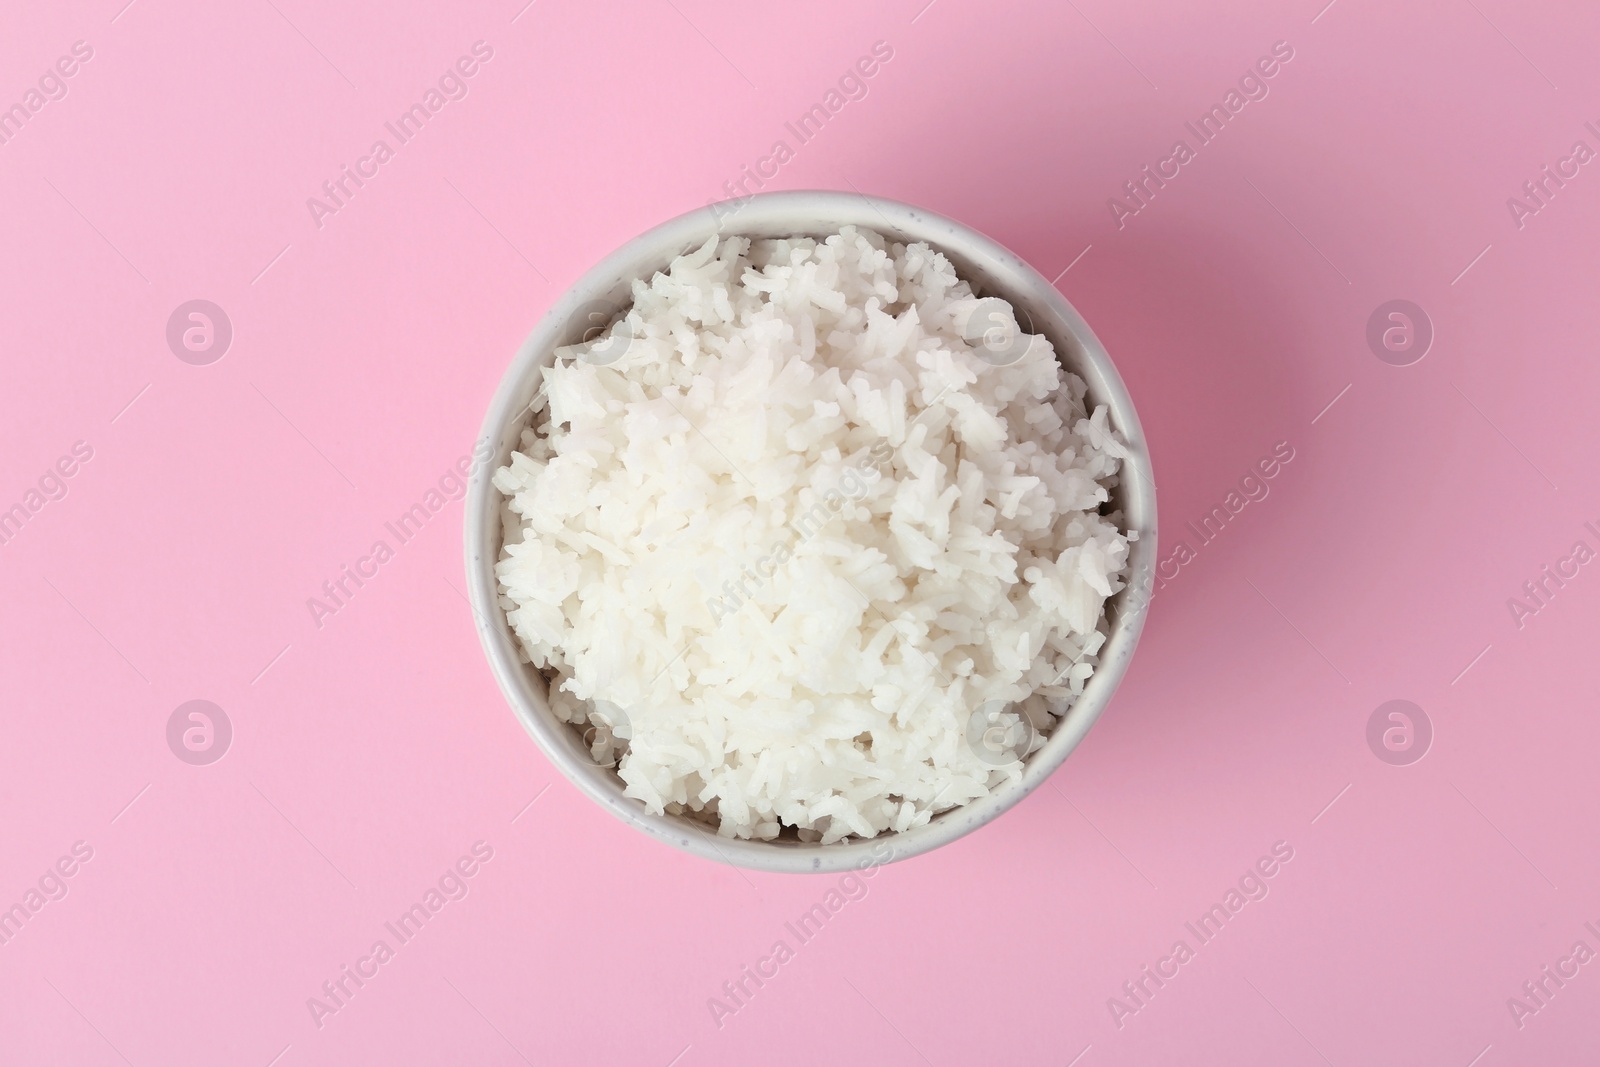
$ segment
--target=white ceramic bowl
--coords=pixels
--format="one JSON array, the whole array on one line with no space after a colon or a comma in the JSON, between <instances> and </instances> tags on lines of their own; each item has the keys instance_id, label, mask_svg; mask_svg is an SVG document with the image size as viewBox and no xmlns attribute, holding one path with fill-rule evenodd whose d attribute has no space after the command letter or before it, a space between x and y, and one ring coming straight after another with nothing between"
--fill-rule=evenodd
<instances>
[{"instance_id":1,"label":"white ceramic bowl","mask_svg":"<svg viewBox=\"0 0 1600 1067\"><path fill-rule=\"evenodd\" d=\"M1139 419L1109 356L1081 317L1049 281L1001 245L968 227L915 206L849 193L793 190L763 194L690 212L639 235L601 261L556 302L517 351L491 403L480 435L496 457L472 475L465 506L466 579L479 635L495 677L519 719L553 764L591 798L630 826L696 855L748 868L778 872L839 871L905 858L941 846L983 825L1015 805L1059 767L1103 711L1128 666L1142 628L1156 556L1156 515L1153 477ZM597 765L577 729L551 714L545 678L518 657L516 641L500 606L494 567L502 548L501 496L491 483L493 470L509 461L543 370L553 362L555 348L578 341L595 321L595 310L617 312L631 304L631 281L649 276L715 233L764 237L830 234L849 223L902 241L924 241L947 256L978 294L1010 300L1025 327L1050 339L1063 364L1088 382L1088 407L1102 403L1133 454L1111 499L1138 537L1130 549L1131 585L1108 605L1112 630L1084 692L1039 750L1028 758L1020 781L905 832L827 845L788 840L749 841L726 838L688 818L648 813L640 802L627 796L613 768Z\"/></svg>"}]
</instances>

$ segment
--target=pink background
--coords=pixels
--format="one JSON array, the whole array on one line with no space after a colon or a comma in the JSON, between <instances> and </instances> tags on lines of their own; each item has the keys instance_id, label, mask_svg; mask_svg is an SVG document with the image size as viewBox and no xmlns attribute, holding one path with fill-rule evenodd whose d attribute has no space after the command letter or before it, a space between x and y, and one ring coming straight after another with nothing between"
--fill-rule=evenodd
<instances>
[{"instance_id":1,"label":"pink background","mask_svg":"<svg viewBox=\"0 0 1600 1067\"><path fill-rule=\"evenodd\" d=\"M0 1061L21 1064L1077 1064L1577 1065L1600 1044L1600 964L1588 964L1519 1028L1506 1002L1600 923L1595 777L1600 566L1589 564L1519 628L1506 602L1599 525L1595 279L1600 167L1586 166L1519 228L1505 202L1600 122L1592 6L1503 0L1233 0L1220 4L902 2L740 5L702 0L473 0L460 4L69 0L4 17L0 105L18 101L80 39L94 54L0 151L1 509L19 503L79 440L94 454L0 551L0 670L8 738L0 754L0 908L19 901L80 840L94 854L0 951ZM1280 440L1296 459L1157 594L1142 649L1108 714L1050 784L982 833L878 874L719 1028L707 1006L839 880L744 873L677 853L624 828L554 773L492 684L461 595L460 503L452 501L320 629L305 604L467 453L505 363L540 314L591 263L640 230L717 197L879 40L894 56L767 187L856 189L929 206L1004 241L1060 284L1116 358L1143 416L1158 473L1164 554ZM1119 229L1107 203L1280 40L1294 55L1219 136ZM305 204L480 39L494 57L320 229ZM307 1004L455 863L481 840L494 852L453 900L319 1028ZM1120 1028L1109 1006L1278 842L1295 857ZM1398 368L1368 350L1367 317L1395 297L1422 305L1437 335L1424 360ZM226 356L204 367L178 360L164 338L173 309L197 297L222 306L235 332ZM1392 698L1420 705L1435 733L1422 761L1393 767L1368 749L1368 716ZM220 705L234 733L221 761L195 767L168 749L167 719L194 698Z\"/></svg>"}]
</instances>

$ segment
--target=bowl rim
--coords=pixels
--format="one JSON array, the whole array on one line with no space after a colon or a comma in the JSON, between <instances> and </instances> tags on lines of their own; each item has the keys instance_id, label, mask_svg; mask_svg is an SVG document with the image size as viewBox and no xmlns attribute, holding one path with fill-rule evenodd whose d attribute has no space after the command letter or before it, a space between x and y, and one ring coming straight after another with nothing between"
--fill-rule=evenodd
<instances>
[{"instance_id":1,"label":"bowl rim","mask_svg":"<svg viewBox=\"0 0 1600 1067\"><path fill-rule=\"evenodd\" d=\"M658 840L703 858L758 871L830 873L862 869L928 852L974 831L1014 807L1059 768L1102 714L1126 672L1142 632L1152 589L1157 547L1154 475L1143 432L1131 398L1103 344L1056 286L1001 243L955 220L913 205L859 193L818 190L766 191L704 206L667 220L624 243L579 277L535 325L506 368L484 418L474 455L491 448L493 459L473 465L464 506L464 557L468 597L479 638L499 687L529 735L565 778L618 819ZM621 780L589 758L574 729L554 716L531 666L519 660L515 638L499 603L494 567L501 547L501 496L492 484L493 472L505 464L525 421L525 408L557 346L568 342L575 312L596 301L617 301L633 278L645 277L712 235L825 234L853 224L901 241L925 241L947 256L978 293L1003 296L1028 313L1034 329L1050 338L1063 365L1086 380L1089 408L1102 403L1130 451L1117 491L1126 529L1138 532L1130 545L1128 586L1106 605L1115 614L1097 666L1079 698L1059 721L1044 745L1027 759L1020 779L913 829L829 844L727 838L685 816L649 814L640 801L624 796Z\"/></svg>"}]
</instances>

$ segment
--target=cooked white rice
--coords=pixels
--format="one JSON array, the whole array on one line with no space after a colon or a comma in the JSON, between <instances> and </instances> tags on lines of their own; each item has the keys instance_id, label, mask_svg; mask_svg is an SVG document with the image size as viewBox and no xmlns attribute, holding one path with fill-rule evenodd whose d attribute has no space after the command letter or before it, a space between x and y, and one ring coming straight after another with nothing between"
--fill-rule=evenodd
<instances>
[{"instance_id":1,"label":"cooked white rice","mask_svg":"<svg viewBox=\"0 0 1600 1067\"><path fill-rule=\"evenodd\" d=\"M1105 408L1085 411L1085 382L1061 368L1047 339L1018 330L1004 302L977 299L942 253L849 227L823 240L714 238L632 289L633 306L593 341L561 350L545 375L518 450L493 481L507 499L505 548L497 565L502 605L529 661L551 678L551 704L649 810L706 819L730 837L769 839L792 827L803 840L828 842L912 828L1012 781L1089 679L1105 637L1104 601L1122 588L1129 543L1118 514L1101 515L1127 452L1107 426Z\"/></svg>"}]
</instances>

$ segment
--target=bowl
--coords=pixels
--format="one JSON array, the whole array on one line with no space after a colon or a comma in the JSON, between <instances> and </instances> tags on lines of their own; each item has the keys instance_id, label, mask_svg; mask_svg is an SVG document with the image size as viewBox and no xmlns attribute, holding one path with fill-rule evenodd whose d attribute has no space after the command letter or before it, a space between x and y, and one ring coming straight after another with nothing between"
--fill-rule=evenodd
<instances>
[{"instance_id":1,"label":"bowl","mask_svg":"<svg viewBox=\"0 0 1600 1067\"><path fill-rule=\"evenodd\" d=\"M707 859L770 872L839 872L909 858L948 843L990 822L1019 802L1061 765L1101 714L1127 669L1145 619L1157 551L1154 483L1148 452L1130 396L1104 348L1069 302L1037 271L997 242L953 220L912 205L851 193L820 191L765 192L685 213L632 239L588 271L554 304L517 351L489 407L479 440L495 457L472 474L465 503L465 556L467 588L478 632L493 674L519 720L552 763L583 792L622 821L654 838ZM1130 544L1128 586L1107 604L1110 632L1097 666L1078 700L1057 723L1045 744L1026 759L1021 779L911 830L824 845L780 838L772 841L729 839L689 817L650 814L640 801L628 797L613 767L597 764L578 729L551 713L546 678L519 657L517 642L500 605L494 567L502 548L502 498L491 482L493 471L509 462L541 375L559 347L577 342L631 304L631 281L649 276L715 234L766 237L830 234L846 224L871 229L898 241L923 241L946 255L979 296L1000 296L1013 303L1020 324L1050 339L1063 365L1086 380L1089 410L1101 403L1131 452L1110 502L1138 538Z\"/></svg>"}]
</instances>

